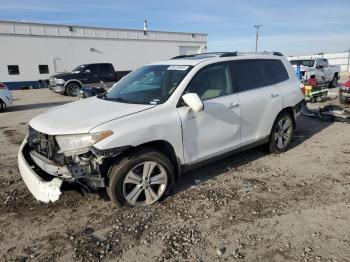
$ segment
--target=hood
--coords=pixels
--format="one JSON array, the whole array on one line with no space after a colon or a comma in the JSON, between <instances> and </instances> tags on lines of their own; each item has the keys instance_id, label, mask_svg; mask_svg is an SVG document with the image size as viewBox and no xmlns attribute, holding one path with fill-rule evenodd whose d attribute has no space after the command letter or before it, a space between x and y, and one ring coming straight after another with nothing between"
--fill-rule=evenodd
<instances>
[{"instance_id":1,"label":"hood","mask_svg":"<svg viewBox=\"0 0 350 262\"><path fill-rule=\"evenodd\" d=\"M61 73L50 76L52 78L56 78L60 79L58 78L63 78L63 79L67 77L71 77L70 76L79 74L80 73L72 72L68 72L66 73Z\"/></svg>"},{"instance_id":2,"label":"hood","mask_svg":"<svg viewBox=\"0 0 350 262\"><path fill-rule=\"evenodd\" d=\"M36 130L43 133L51 135L76 134L79 133L87 133L95 127L104 123L149 109L156 105L146 105L122 103L100 99L96 97L92 97L90 98L81 100L56 107L30 120L29 125Z\"/></svg>"}]
</instances>

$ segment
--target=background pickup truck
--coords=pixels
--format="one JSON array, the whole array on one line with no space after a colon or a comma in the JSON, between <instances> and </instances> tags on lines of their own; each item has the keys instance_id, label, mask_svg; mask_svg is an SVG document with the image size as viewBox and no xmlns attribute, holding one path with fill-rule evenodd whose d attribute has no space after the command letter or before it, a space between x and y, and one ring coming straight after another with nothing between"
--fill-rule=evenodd
<instances>
[{"instance_id":1,"label":"background pickup truck","mask_svg":"<svg viewBox=\"0 0 350 262\"><path fill-rule=\"evenodd\" d=\"M337 86L341 71L340 66L336 65L329 65L328 59L322 58L317 58L313 59L291 59L290 62L295 70L297 70L297 65L300 65L300 69L303 80L307 81L311 78L315 78L318 85L325 84L329 84L331 88L335 87Z\"/></svg>"},{"instance_id":2,"label":"background pickup truck","mask_svg":"<svg viewBox=\"0 0 350 262\"><path fill-rule=\"evenodd\" d=\"M94 63L92 64L86 64L80 65L74 69L70 72L66 73L62 73L51 76L49 80L49 88L54 92L64 94L71 96L77 96L80 90L84 87L102 87L106 89L110 87L130 71L120 72L117 73L111 63Z\"/></svg>"}]
</instances>

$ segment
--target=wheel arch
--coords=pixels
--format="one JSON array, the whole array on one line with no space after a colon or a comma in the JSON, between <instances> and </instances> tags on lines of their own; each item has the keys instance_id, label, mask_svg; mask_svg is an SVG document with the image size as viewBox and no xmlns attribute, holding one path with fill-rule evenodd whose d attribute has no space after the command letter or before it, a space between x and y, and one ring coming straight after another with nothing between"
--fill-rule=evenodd
<instances>
[{"instance_id":1,"label":"wheel arch","mask_svg":"<svg viewBox=\"0 0 350 262\"><path fill-rule=\"evenodd\" d=\"M290 107L286 107L281 110L277 115L274 120L272 127L271 125L270 134L271 134L273 127L278 117L284 112L285 112L289 113L292 117L294 129L295 129L296 125L296 118L295 109L294 111L293 107L289 106Z\"/></svg>"},{"instance_id":2,"label":"wheel arch","mask_svg":"<svg viewBox=\"0 0 350 262\"><path fill-rule=\"evenodd\" d=\"M1 105L4 105L4 107L8 106L6 104L0 96L0 108L1 110Z\"/></svg>"},{"instance_id":3,"label":"wheel arch","mask_svg":"<svg viewBox=\"0 0 350 262\"><path fill-rule=\"evenodd\" d=\"M296 127L296 115L295 111L293 107L287 107L283 109L279 114L279 116L282 112L286 112L289 113L292 117L294 128ZM276 118L277 120L277 117Z\"/></svg>"},{"instance_id":4,"label":"wheel arch","mask_svg":"<svg viewBox=\"0 0 350 262\"><path fill-rule=\"evenodd\" d=\"M174 148L171 144L171 143L165 140L153 140L155 141L151 141L135 146L131 146L129 147L124 151L111 159L107 160L107 166L109 166L107 169L113 164L117 163L122 159L135 152L143 148L151 148L156 150L160 152L166 156L170 161L173 165L175 174L175 179L173 180L177 181L180 180L181 176L181 164L180 160L177 156Z\"/></svg>"},{"instance_id":5,"label":"wheel arch","mask_svg":"<svg viewBox=\"0 0 350 262\"><path fill-rule=\"evenodd\" d=\"M71 79L67 81L67 83L66 81L64 86L66 91L67 86L71 83L75 83L74 82L79 84L81 87L82 89L83 85L82 82L80 80L76 79Z\"/></svg>"},{"instance_id":6,"label":"wheel arch","mask_svg":"<svg viewBox=\"0 0 350 262\"><path fill-rule=\"evenodd\" d=\"M1 102L4 106L5 107L9 106L8 105L7 101L6 103L6 98L2 96L0 96L0 104Z\"/></svg>"}]
</instances>

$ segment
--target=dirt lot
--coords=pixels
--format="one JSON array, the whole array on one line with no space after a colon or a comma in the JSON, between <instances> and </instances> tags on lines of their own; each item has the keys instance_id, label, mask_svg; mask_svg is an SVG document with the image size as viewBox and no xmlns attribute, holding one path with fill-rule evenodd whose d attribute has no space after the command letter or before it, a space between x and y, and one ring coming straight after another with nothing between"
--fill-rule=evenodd
<instances>
[{"instance_id":1,"label":"dirt lot","mask_svg":"<svg viewBox=\"0 0 350 262\"><path fill-rule=\"evenodd\" d=\"M160 203L147 208L115 208L104 194L83 194L73 188L66 190L60 200L52 204L38 203L27 190L19 175L16 157L20 142L25 136L28 119L50 108L70 101L74 99L51 93L47 90L13 91L15 99L13 106L0 115L0 261L166 261L321 261L350 261L350 125L343 123L326 123L300 116L291 149L287 153L280 155L268 155L261 147L222 160L187 174L175 188L173 194Z\"/></svg>"}]
</instances>

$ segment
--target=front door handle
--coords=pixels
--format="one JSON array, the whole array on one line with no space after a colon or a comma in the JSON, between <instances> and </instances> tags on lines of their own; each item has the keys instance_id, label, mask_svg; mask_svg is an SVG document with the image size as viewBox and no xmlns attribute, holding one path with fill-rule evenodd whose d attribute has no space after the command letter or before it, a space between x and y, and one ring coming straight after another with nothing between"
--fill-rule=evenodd
<instances>
[{"instance_id":1,"label":"front door handle","mask_svg":"<svg viewBox=\"0 0 350 262\"><path fill-rule=\"evenodd\" d=\"M230 109L237 108L241 105L239 103L233 102L227 107Z\"/></svg>"},{"instance_id":2,"label":"front door handle","mask_svg":"<svg viewBox=\"0 0 350 262\"><path fill-rule=\"evenodd\" d=\"M274 91L271 95L272 98L276 98L279 97L279 93L275 92Z\"/></svg>"}]
</instances>

